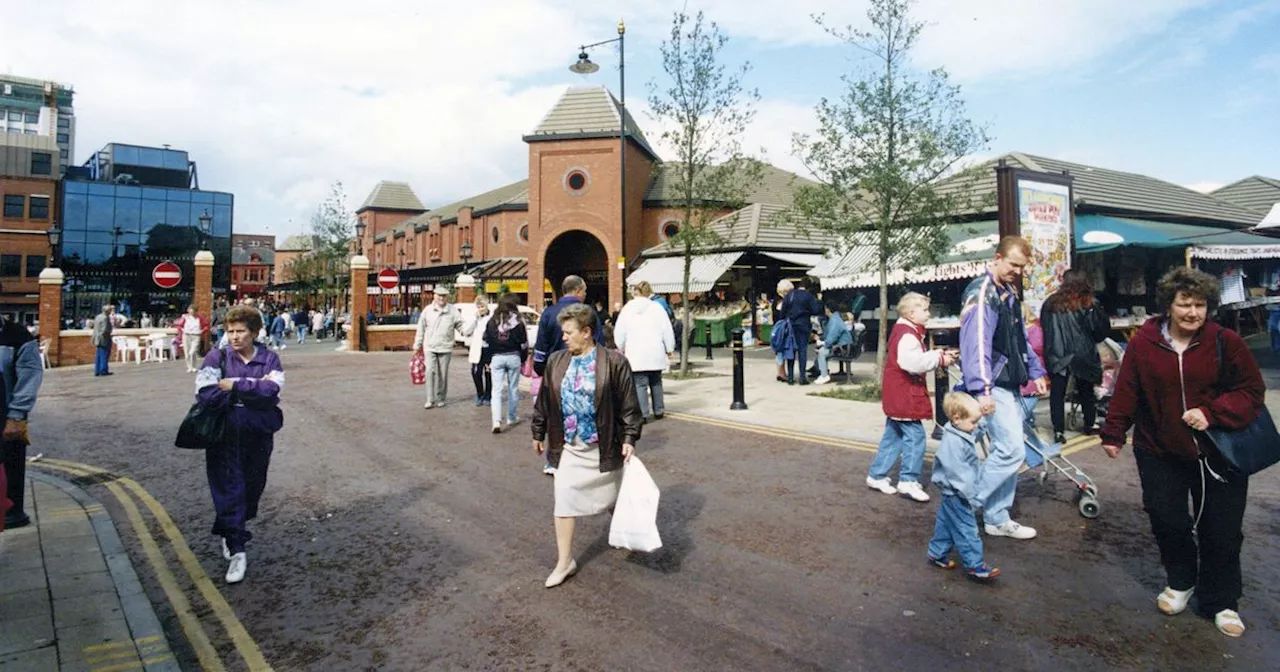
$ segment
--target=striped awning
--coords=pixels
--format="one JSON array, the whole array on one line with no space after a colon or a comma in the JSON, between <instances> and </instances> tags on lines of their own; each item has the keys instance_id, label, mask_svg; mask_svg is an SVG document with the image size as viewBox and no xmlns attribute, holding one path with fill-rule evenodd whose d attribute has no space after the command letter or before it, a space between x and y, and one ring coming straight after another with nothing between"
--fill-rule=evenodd
<instances>
[{"instance_id":1,"label":"striped awning","mask_svg":"<svg viewBox=\"0 0 1280 672\"><path fill-rule=\"evenodd\" d=\"M682 292L685 261L685 257L662 257L648 260L627 277L627 283L633 286L642 281L648 281L655 293L673 293ZM706 292L712 289L716 282L741 256L741 251L693 256L691 260L689 292Z\"/></svg>"}]
</instances>

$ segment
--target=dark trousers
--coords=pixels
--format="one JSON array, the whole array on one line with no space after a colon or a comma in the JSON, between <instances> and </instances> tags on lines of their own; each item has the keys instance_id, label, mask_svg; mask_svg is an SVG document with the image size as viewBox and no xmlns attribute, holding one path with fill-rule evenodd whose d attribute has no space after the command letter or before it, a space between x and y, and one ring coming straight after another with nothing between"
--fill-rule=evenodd
<instances>
[{"instance_id":1,"label":"dark trousers","mask_svg":"<svg viewBox=\"0 0 1280 672\"><path fill-rule=\"evenodd\" d=\"M206 451L206 471L215 510L215 520L212 531L216 535L223 537L232 553L244 552L246 543L253 537L246 527L247 522L256 517L261 497L265 488L270 460L273 449L273 436L247 430L228 430L240 435L220 447Z\"/></svg>"},{"instance_id":2,"label":"dark trousers","mask_svg":"<svg viewBox=\"0 0 1280 672\"><path fill-rule=\"evenodd\" d=\"M29 523L29 518L24 510L25 502L25 483L26 445L19 441L0 441L0 471L4 471L6 475L4 490L0 492L0 505L6 498L12 508L0 507L0 512L5 518L5 522L0 528L9 527L20 527Z\"/></svg>"},{"instance_id":3,"label":"dark trousers","mask_svg":"<svg viewBox=\"0 0 1280 672\"><path fill-rule=\"evenodd\" d=\"M95 352L94 371L95 375L103 375L109 371L109 365L111 348L108 346L106 347L96 347Z\"/></svg>"},{"instance_id":4,"label":"dark trousers","mask_svg":"<svg viewBox=\"0 0 1280 672\"><path fill-rule=\"evenodd\" d=\"M486 369L485 365L480 363L471 364L471 374L476 391L478 400L489 400L491 397L492 385L492 376L490 371Z\"/></svg>"},{"instance_id":5,"label":"dark trousers","mask_svg":"<svg viewBox=\"0 0 1280 672\"><path fill-rule=\"evenodd\" d=\"M1055 434L1064 432L1065 424L1065 407L1069 376L1065 375L1051 374L1050 405L1051 420ZM1096 421L1096 398L1093 391L1093 385L1076 377L1076 399L1082 408L1083 418L1083 425L1085 429L1092 428Z\"/></svg>"},{"instance_id":6,"label":"dark trousers","mask_svg":"<svg viewBox=\"0 0 1280 672\"><path fill-rule=\"evenodd\" d=\"M1134 451L1142 488L1143 505L1150 519L1170 588L1182 591L1195 587L1199 613L1210 617L1224 609L1236 610L1242 591L1240 552L1243 539L1242 524L1248 486L1247 477L1233 475L1228 483L1221 483L1205 472L1203 496L1201 490L1201 468L1196 461L1165 458L1136 447ZM1202 497L1204 506L1197 529L1193 532L1194 515L1200 508ZM1189 496L1192 509L1188 510Z\"/></svg>"},{"instance_id":7,"label":"dark trousers","mask_svg":"<svg viewBox=\"0 0 1280 672\"><path fill-rule=\"evenodd\" d=\"M786 360L787 377L789 381L795 381L795 371L798 359L799 378L802 382L806 380L807 372L808 351L810 336L810 332L801 333L797 332L795 336L796 344L796 359L792 359Z\"/></svg>"}]
</instances>

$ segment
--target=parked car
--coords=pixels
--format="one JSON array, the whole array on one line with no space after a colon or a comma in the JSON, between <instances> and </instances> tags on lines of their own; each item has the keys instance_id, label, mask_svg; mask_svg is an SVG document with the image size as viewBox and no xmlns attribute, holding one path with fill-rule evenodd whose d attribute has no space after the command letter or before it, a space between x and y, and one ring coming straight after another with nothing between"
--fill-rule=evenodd
<instances>
[{"instance_id":1,"label":"parked car","mask_svg":"<svg viewBox=\"0 0 1280 672\"><path fill-rule=\"evenodd\" d=\"M518 306L519 314L526 327L530 348L536 341L540 313L525 305ZM464 323L474 319L476 308L473 302L455 304L463 318ZM460 335L456 335L456 344L464 344L466 340ZM492 314L495 305L491 302L490 309Z\"/></svg>"}]
</instances>

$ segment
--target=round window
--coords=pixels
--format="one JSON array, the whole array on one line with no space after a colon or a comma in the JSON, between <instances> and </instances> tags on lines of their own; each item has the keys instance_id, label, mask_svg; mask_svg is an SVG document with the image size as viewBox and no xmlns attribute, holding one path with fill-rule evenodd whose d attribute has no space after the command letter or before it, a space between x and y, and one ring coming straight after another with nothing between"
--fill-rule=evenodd
<instances>
[{"instance_id":1,"label":"round window","mask_svg":"<svg viewBox=\"0 0 1280 672\"><path fill-rule=\"evenodd\" d=\"M493 243L499 243L500 232L498 227L494 226L491 230L491 236Z\"/></svg>"},{"instance_id":2,"label":"round window","mask_svg":"<svg viewBox=\"0 0 1280 672\"><path fill-rule=\"evenodd\" d=\"M529 239L529 229L528 224L522 224L518 230L518 237L521 243L528 243Z\"/></svg>"},{"instance_id":3,"label":"round window","mask_svg":"<svg viewBox=\"0 0 1280 672\"><path fill-rule=\"evenodd\" d=\"M564 186L566 190L575 195L579 195L585 191L589 182L588 175L584 170L575 168L570 170L564 177Z\"/></svg>"},{"instance_id":4,"label":"round window","mask_svg":"<svg viewBox=\"0 0 1280 672\"><path fill-rule=\"evenodd\" d=\"M661 224L661 235L664 240L674 238L679 232L680 228L678 222L674 221L669 221Z\"/></svg>"}]
</instances>

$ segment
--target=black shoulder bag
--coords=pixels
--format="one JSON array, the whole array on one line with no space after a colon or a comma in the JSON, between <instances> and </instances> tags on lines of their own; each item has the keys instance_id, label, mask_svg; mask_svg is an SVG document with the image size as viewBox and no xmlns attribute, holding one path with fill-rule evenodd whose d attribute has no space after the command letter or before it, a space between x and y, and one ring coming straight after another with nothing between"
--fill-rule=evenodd
<instances>
[{"instance_id":1,"label":"black shoulder bag","mask_svg":"<svg viewBox=\"0 0 1280 672\"><path fill-rule=\"evenodd\" d=\"M227 407L211 408L196 402L190 408L179 428L175 442L176 447L186 449L205 450L219 446L223 443L226 433L226 423ZM219 379L225 378L225 350L220 349Z\"/></svg>"},{"instance_id":2,"label":"black shoulder bag","mask_svg":"<svg viewBox=\"0 0 1280 672\"><path fill-rule=\"evenodd\" d=\"M1270 413L1264 404L1258 417L1246 427L1238 430L1231 430L1219 428L1210 428L1202 432L1213 444L1217 451L1235 472L1248 476L1258 472L1280 461L1280 436ZM1219 384L1224 380L1224 344L1222 332L1220 330L1217 337L1218 374Z\"/></svg>"}]
</instances>

